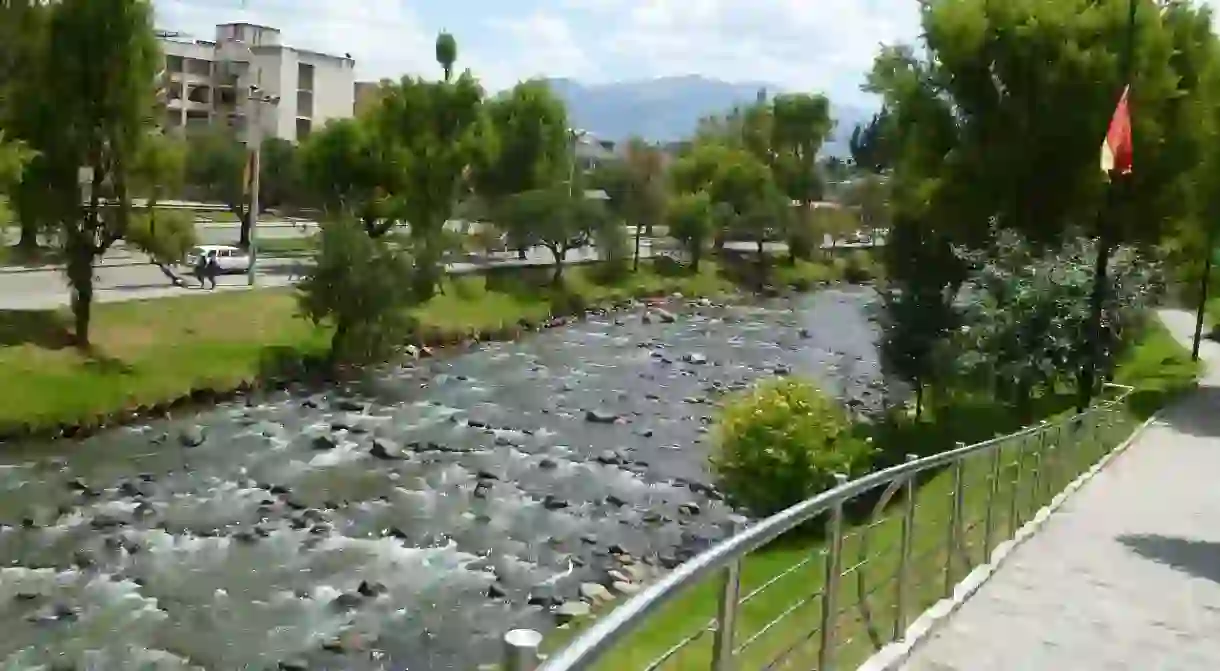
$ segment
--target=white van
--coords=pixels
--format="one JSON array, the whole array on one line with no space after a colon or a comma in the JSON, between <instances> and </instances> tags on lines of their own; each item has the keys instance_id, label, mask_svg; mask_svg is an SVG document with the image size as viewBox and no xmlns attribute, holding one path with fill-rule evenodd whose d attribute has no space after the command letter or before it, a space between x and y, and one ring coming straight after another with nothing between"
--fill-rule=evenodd
<instances>
[{"instance_id":1,"label":"white van","mask_svg":"<svg viewBox=\"0 0 1220 671\"><path fill-rule=\"evenodd\" d=\"M237 273L245 273L249 271L251 261L248 252L238 247L223 245L201 245L189 250L184 262L187 267L192 269L197 265L199 257L210 258L215 258L219 269L222 274Z\"/></svg>"}]
</instances>

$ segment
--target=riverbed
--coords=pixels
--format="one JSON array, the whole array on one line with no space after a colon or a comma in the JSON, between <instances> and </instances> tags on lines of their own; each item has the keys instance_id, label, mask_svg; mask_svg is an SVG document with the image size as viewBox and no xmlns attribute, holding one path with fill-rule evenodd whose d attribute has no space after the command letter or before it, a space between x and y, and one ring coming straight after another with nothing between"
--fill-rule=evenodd
<instances>
[{"instance_id":1,"label":"riverbed","mask_svg":"<svg viewBox=\"0 0 1220 671\"><path fill-rule=\"evenodd\" d=\"M750 306L722 306L676 301L667 306L677 319L644 318L644 308L602 316L507 343L494 343L378 371L356 386L325 391L290 390L236 401L196 415L119 429L76 443L8 447L0 461L0 669L56 668L97 669L471 669L496 660L501 634L514 626L549 630L582 602L615 595L620 599L722 536L731 515L706 468L717 404L725 395L771 375L807 375L861 411L882 403L875 328L868 318L873 295L866 289L838 289Z\"/></svg>"}]
</instances>

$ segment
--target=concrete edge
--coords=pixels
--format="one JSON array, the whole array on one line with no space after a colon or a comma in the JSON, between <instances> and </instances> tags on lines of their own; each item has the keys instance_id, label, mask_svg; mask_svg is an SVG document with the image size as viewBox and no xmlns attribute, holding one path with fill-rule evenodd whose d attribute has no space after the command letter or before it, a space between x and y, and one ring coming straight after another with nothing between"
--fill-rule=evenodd
<instances>
[{"instance_id":1,"label":"concrete edge","mask_svg":"<svg viewBox=\"0 0 1220 671\"><path fill-rule=\"evenodd\" d=\"M1049 519L1068 499L1111 462L1123 454L1144 432L1151 425L1160 419L1163 409L1134 429L1127 438L1086 471L1075 479L1019 529L1012 539L1000 543L992 552L989 563L977 566L962 580L954 586L952 596L942 599L923 612L907 629L902 639L886 645L858 667L856 671L899 671L923 643L930 639L969 598L974 595L1020 546L1039 531Z\"/></svg>"}]
</instances>

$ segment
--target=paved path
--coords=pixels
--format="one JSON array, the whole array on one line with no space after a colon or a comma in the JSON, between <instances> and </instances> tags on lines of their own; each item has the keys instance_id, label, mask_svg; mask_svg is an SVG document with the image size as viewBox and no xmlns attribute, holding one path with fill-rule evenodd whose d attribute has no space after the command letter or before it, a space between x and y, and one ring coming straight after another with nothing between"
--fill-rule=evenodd
<instances>
[{"instance_id":1,"label":"paved path","mask_svg":"<svg viewBox=\"0 0 1220 671\"><path fill-rule=\"evenodd\" d=\"M1016 550L998 572L907 663L907 671L1083 671L1121 669L1136 671L1216 671L1220 666L1220 344L1207 342L1201 354L1210 369L1202 389L1164 414L1127 451L1094 478L1049 519L1041 531ZM1173 333L1189 346L1194 314L1166 309L1160 316Z\"/></svg>"}]
</instances>

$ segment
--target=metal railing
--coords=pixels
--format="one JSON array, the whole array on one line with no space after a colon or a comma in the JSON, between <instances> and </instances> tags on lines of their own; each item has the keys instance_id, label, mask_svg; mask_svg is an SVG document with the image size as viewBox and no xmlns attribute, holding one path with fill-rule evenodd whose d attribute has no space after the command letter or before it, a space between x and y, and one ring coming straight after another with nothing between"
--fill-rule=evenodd
<instances>
[{"instance_id":1,"label":"metal railing","mask_svg":"<svg viewBox=\"0 0 1220 671\"><path fill-rule=\"evenodd\" d=\"M728 671L732 669L850 669L884 646L903 637L913 618L953 591L953 587L1067 486L1117 446L1134 427L1123 407L1133 389L1107 384L1108 398L1077 414L1030 426L1017 432L923 458L908 455L907 462L848 482L840 476L840 485L744 529L688 561L593 624L582 635L541 662L541 671L664 669ZM514 630L505 635L505 671L532 671L538 667L541 636L531 630ZM674 611L709 611L714 600L715 612L695 619L691 630L659 632L645 627L650 616L665 608L667 625L692 618L689 612L674 618ZM810 524L821 521L823 534L810 533ZM775 567L776 558L793 560Z\"/></svg>"}]
</instances>

